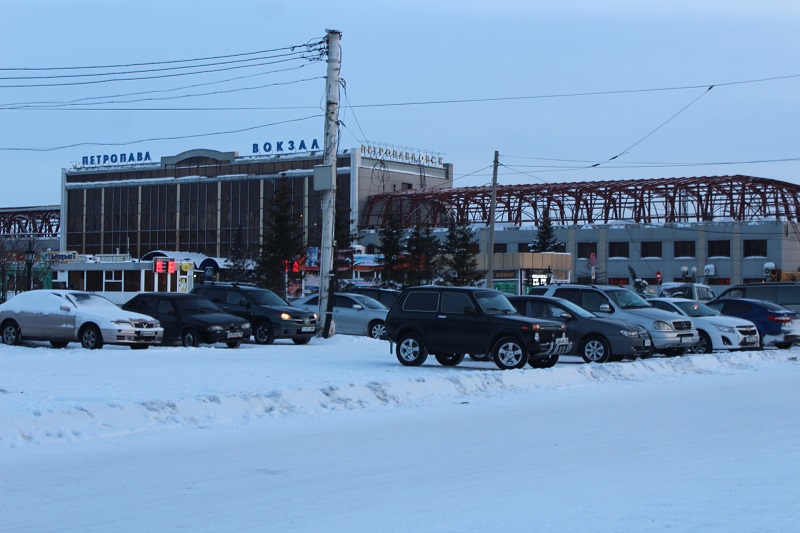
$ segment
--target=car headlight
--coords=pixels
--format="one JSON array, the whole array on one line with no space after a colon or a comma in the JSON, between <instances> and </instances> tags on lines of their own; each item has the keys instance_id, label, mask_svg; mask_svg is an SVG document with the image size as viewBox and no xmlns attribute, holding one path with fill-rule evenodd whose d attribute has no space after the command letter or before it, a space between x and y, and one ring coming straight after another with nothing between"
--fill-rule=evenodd
<instances>
[{"instance_id":1,"label":"car headlight","mask_svg":"<svg viewBox=\"0 0 800 533\"><path fill-rule=\"evenodd\" d=\"M640 335L638 331L623 329L625 330L620 330L621 334L627 337L634 338L638 338Z\"/></svg>"},{"instance_id":2,"label":"car headlight","mask_svg":"<svg viewBox=\"0 0 800 533\"><path fill-rule=\"evenodd\" d=\"M220 332L224 330L224 327L219 325L213 325L209 326L208 330L214 332Z\"/></svg>"},{"instance_id":3,"label":"car headlight","mask_svg":"<svg viewBox=\"0 0 800 533\"><path fill-rule=\"evenodd\" d=\"M317 313L313 313L313 317L315 320L319 320L317 319L319 318Z\"/></svg>"},{"instance_id":4,"label":"car headlight","mask_svg":"<svg viewBox=\"0 0 800 533\"><path fill-rule=\"evenodd\" d=\"M249 329L251 328L251 324L249 322L245 322L242 326L242 329Z\"/></svg>"},{"instance_id":5,"label":"car headlight","mask_svg":"<svg viewBox=\"0 0 800 533\"><path fill-rule=\"evenodd\" d=\"M292 320L292 316L288 313L284 313L286 312L282 313L281 312L280 318L285 321L289 321Z\"/></svg>"},{"instance_id":6,"label":"car headlight","mask_svg":"<svg viewBox=\"0 0 800 533\"><path fill-rule=\"evenodd\" d=\"M736 332L735 328L733 327L712 323L712 325L720 331L724 333L732 334Z\"/></svg>"},{"instance_id":7,"label":"car headlight","mask_svg":"<svg viewBox=\"0 0 800 533\"><path fill-rule=\"evenodd\" d=\"M655 321L653 324L655 329L661 331L672 331L673 329L671 325L669 323L661 321Z\"/></svg>"}]
</instances>

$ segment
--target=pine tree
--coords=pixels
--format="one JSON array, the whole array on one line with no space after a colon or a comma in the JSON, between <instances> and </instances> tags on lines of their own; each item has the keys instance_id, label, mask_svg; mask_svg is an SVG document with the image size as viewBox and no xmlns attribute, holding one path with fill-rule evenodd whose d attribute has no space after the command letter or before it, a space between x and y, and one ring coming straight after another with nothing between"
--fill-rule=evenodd
<instances>
[{"instance_id":1,"label":"pine tree","mask_svg":"<svg viewBox=\"0 0 800 533\"><path fill-rule=\"evenodd\" d=\"M442 267L442 247L430 224L422 223L412 227L405 245L405 249L407 260L409 266L406 278L406 284L412 286L432 283L440 276Z\"/></svg>"},{"instance_id":2,"label":"pine tree","mask_svg":"<svg viewBox=\"0 0 800 533\"><path fill-rule=\"evenodd\" d=\"M552 222L548 214L545 213L538 228L535 242L531 244L530 249L531 252L553 252L557 250L558 242Z\"/></svg>"},{"instance_id":3,"label":"pine tree","mask_svg":"<svg viewBox=\"0 0 800 533\"><path fill-rule=\"evenodd\" d=\"M271 290L285 299L287 277L298 277L299 273L291 272L291 265L303 252L303 236L301 222L299 214L294 213L294 204L288 179L283 179L276 187L274 200L269 210L269 215L265 223L263 238L263 242L256 267L256 279L260 286Z\"/></svg>"},{"instance_id":4,"label":"pine tree","mask_svg":"<svg viewBox=\"0 0 800 533\"><path fill-rule=\"evenodd\" d=\"M254 273L251 267L253 261L250 248L244 241L243 231L241 225L239 225L234 235L233 241L231 242L226 263L226 280L233 282L249 282L253 281Z\"/></svg>"},{"instance_id":5,"label":"pine tree","mask_svg":"<svg viewBox=\"0 0 800 533\"><path fill-rule=\"evenodd\" d=\"M455 220L454 216L450 222L448 235L444 245L444 251L447 257L446 264L447 271L444 277L445 284L456 286L473 286L485 276L477 270L477 261L476 256L478 243L470 223L466 220Z\"/></svg>"},{"instance_id":6,"label":"pine tree","mask_svg":"<svg viewBox=\"0 0 800 533\"><path fill-rule=\"evenodd\" d=\"M401 282L405 277L403 266L405 262L403 255L403 236L404 232L400 217L394 210L390 210L387 214L385 225L378 230L379 239L379 243L376 247L378 255L377 262L381 267L383 279L383 285L386 286Z\"/></svg>"}]
</instances>

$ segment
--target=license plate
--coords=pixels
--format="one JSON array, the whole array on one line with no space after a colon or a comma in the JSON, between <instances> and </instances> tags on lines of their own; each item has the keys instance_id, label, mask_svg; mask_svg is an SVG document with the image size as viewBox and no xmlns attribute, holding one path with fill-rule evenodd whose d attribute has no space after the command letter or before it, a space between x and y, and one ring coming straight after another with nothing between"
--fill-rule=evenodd
<instances>
[{"instance_id":1,"label":"license plate","mask_svg":"<svg viewBox=\"0 0 800 533\"><path fill-rule=\"evenodd\" d=\"M690 344L694 342L694 339L691 337L681 337L681 343L684 344Z\"/></svg>"},{"instance_id":2,"label":"license plate","mask_svg":"<svg viewBox=\"0 0 800 533\"><path fill-rule=\"evenodd\" d=\"M140 336L145 337L154 337L156 334L156 332L154 331L140 331Z\"/></svg>"},{"instance_id":3,"label":"license plate","mask_svg":"<svg viewBox=\"0 0 800 533\"><path fill-rule=\"evenodd\" d=\"M557 338L555 342L556 345L563 345L568 343L569 341L570 340L566 337L559 337L561 338Z\"/></svg>"},{"instance_id":4,"label":"license plate","mask_svg":"<svg viewBox=\"0 0 800 533\"><path fill-rule=\"evenodd\" d=\"M758 341L758 336L746 336L745 338L745 342L750 343L757 343Z\"/></svg>"},{"instance_id":5,"label":"license plate","mask_svg":"<svg viewBox=\"0 0 800 533\"><path fill-rule=\"evenodd\" d=\"M243 336L243 332L228 332L227 334L227 338L240 338Z\"/></svg>"},{"instance_id":6,"label":"license plate","mask_svg":"<svg viewBox=\"0 0 800 533\"><path fill-rule=\"evenodd\" d=\"M650 339L645 339L644 342L644 346L646 347L650 347L651 345L652 344Z\"/></svg>"},{"instance_id":7,"label":"license plate","mask_svg":"<svg viewBox=\"0 0 800 533\"><path fill-rule=\"evenodd\" d=\"M313 332L315 331L315 327L313 326L304 326L302 327L301 328L301 332Z\"/></svg>"}]
</instances>

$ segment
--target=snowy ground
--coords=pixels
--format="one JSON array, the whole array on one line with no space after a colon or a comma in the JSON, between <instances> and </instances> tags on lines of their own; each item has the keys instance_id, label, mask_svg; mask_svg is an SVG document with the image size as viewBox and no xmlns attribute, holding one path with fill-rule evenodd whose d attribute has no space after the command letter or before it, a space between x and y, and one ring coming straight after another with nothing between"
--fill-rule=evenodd
<instances>
[{"instance_id":1,"label":"snowy ground","mask_svg":"<svg viewBox=\"0 0 800 533\"><path fill-rule=\"evenodd\" d=\"M456 368L441 368L432 357L420 369L400 366L385 341L339 335L302 346L279 342L271 346L160 348L138 351L118 347L54 350L39 342L20 347L0 346L0 531L754 531L791 531L800 519L800 424L797 413L800 402L800 349L720 354L593 365L568 357L552 369L500 371L493 364L468 361Z\"/></svg>"}]
</instances>

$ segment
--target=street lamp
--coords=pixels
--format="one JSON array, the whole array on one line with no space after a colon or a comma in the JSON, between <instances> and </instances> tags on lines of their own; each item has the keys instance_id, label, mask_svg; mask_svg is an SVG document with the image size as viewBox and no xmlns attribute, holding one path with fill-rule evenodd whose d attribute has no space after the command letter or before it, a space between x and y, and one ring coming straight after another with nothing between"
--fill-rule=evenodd
<instances>
[{"instance_id":1,"label":"street lamp","mask_svg":"<svg viewBox=\"0 0 800 533\"><path fill-rule=\"evenodd\" d=\"M28 291L32 290L32 269L34 261L36 256L36 252L32 248L30 243L28 243L28 248L24 251L24 255L26 267L27 279L26 286L26 290Z\"/></svg>"},{"instance_id":2,"label":"street lamp","mask_svg":"<svg viewBox=\"0 0 800 533\"><path fill-rule=\"evenodd\" d=\"M681 269L682 279L681 281L685 282L688 276L688 274L689 268L686 266L682 266Z\"/></svg>"}]
</instances>

